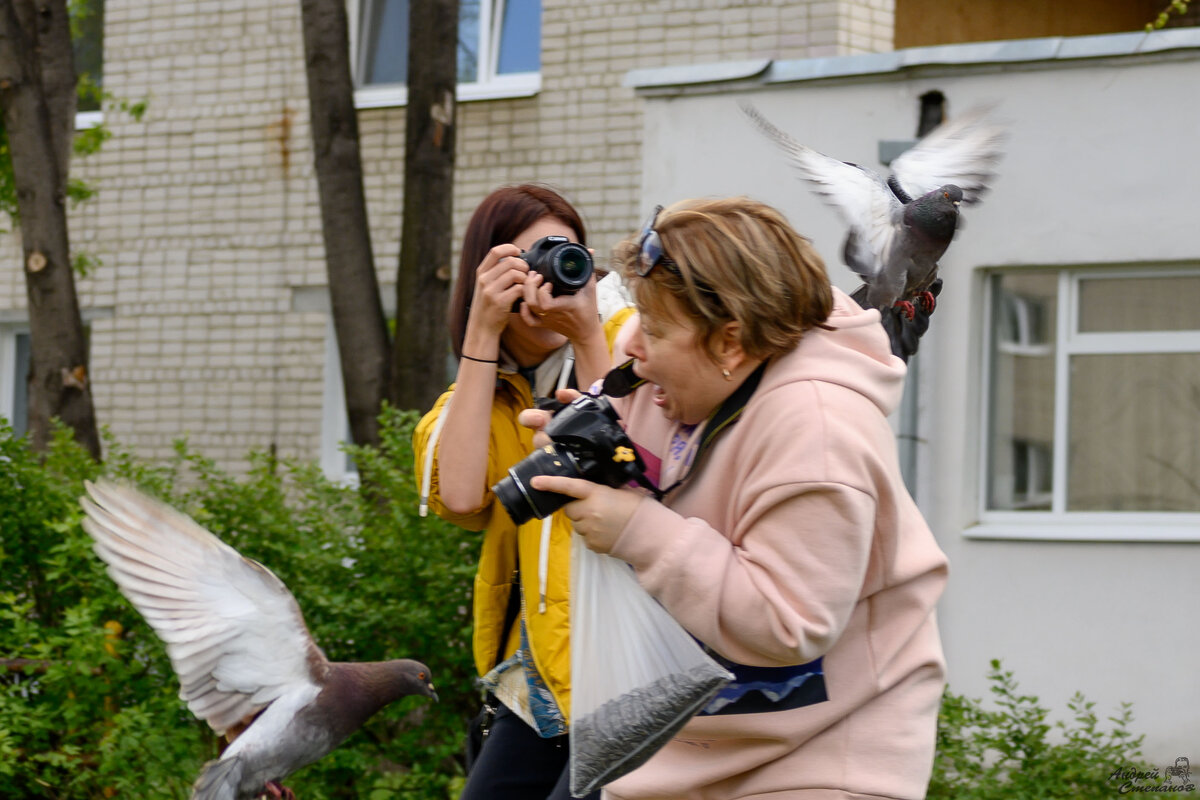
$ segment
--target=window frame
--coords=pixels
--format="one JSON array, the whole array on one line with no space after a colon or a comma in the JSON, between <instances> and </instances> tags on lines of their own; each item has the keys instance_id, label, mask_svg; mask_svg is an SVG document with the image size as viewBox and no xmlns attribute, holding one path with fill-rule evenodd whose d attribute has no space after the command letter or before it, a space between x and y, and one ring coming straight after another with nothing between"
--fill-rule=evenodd
<instances>
[{"instance_id":1,"label":"window frame","mask_svg":"<svg viewBox=\"0 0 1200 800\"><path fill-rule=\"evenodd\" d=\"M498 56L505 0L480 0L479 29L488 33L481 36L478 61L480 74L474 82L457 84L456 100L460 102L527 97L537 95L541 90L541 71L500 75L496 73L496 61ZM359 35L362 5L369 0L348 0L348 20L350 39L350 57L355 86L354 95L356 108L362 109L407 106L407 85L398 83L358 86L360 48Z\"/></svg>"},{"instance_id":2,"label":"window frame","mask_svg":"<svg viewBox=\"0 0 1200 800\"><path fill-rule=\"evenodd\" d=\"M17 389L22 378L16 371L19 364L17 356L17 336L30 334L28 322L0 322L0 415L17 430L15 418ZM21 430L27 430L28 419L22 421Z\"/></svg>"},{"instance_id":3,"label":"window frame","mask_svg":"<svg viewBox=\"0 0 1200 800\"><path fill-rule=\"evenodd\" d=\"M1083 512L1066 510L1067 492L1070 385L1070 358L1079 355L1107 355L1200 353L1200 331L1079 332L1080 285L1091 278L1115 279L1200 276L1200 265L1190 264L1145 266L1132 264L1098 267L1078 267L1050 265L1023 268L1053 270L1057 275L1054 341L1055 379L1051 509L1047 511L996 510L988 508L991 448L992 376L992 353L994 334L993 308L998 276L1019 272L1022 268L982 269L981 391L979 412L977 508L977 523L964 530L965 538L1066 541L1161 542L1200 542L1200 513L1132 511Z\"/></svg>"},{"instance_id":4,"label":"window frame","mask_svg":"<svg viewBox=\"0 0 1200 800\"><path fill-rule=\"evenodd\" d=\"M19 382L28 378L14 372L18 365L16 342L18 336L23 335L30 337L30 347L32 347L32 334L30 321L24 312L0 312L0 414L11 422L15 407L16 389ZM111 318L115 315L112 306L93 306L80 309L80 314L84 329L85 343L90 361L92 349L92 339L94 322ZM28 419L25 419L25 430L28 431ZM27 415L29 399L26 395Z\"/></svg>"},{"instance_id":5,"label":"window frame","mask_svg":"<svg viewBox=\"0 0 1200 800\"><path fill-rule=\"evenodd\" d=\"M75 131L87 130L103 124L104 120L104 112L101 110L87 111L77 112L75 118Z\"/></svg>"},{"instance_id":6,"label":"window frame","mask_svg":"<svg viewBox=\"0 0 1200 800\"><path fill-rule=\"evenodd\" d=\"M104 112L102 108L92 110L76 111L75 118L75 131L87 130L103 124L104 120ZM103 24L100 30L101 39L99 49L100 53L101 75L101 82L103 77L104 54L103 41ZM105 10L101 10L102 17Z\"/></svg>"}]
</instances>

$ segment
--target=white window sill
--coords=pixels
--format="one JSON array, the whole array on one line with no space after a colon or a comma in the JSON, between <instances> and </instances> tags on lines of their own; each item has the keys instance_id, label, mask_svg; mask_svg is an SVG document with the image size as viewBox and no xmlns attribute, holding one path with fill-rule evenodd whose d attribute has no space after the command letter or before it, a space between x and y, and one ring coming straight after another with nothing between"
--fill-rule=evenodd
<instances>
[{"instance_id":1,"label":"white window sill","mask_svg":"<svg viewBox=\"0 0 1200 800\"><path fill-rule=\"evenodd\" d=\"M458 84L456 100L462 102L529 97L538 94L541 89L541 73L523 73L497 77L485 83ZM406 106L407 102L407 87L402 84L387 84L360 88L355 91L355 104L358 109L363 109Z\"/></svg>"},{"instance_id":2,"label":"white window sill","mask_svg":"<svg viewBox=\"0 0 1200 800\"><path fill-rule=\"evenodd\" d=\"M1007 514L995 519L990 518L963 531L964 538L975 540L1029 540L1079 542L1200 542L1200 514L1127 513L1052 515L1040 514Z\"/></svg>"},{"instance_id":3,"label":"white window sill","mask_svg":"<svg viewBox=\"0 0 1200 800\"><path fill-rule=\"evenodd\" d=\"M77 131L90 129L103 123L104 117L103 111L97 110L91 111L77 112L75 118L75 127Z\"/></svg>"}]
</instances>

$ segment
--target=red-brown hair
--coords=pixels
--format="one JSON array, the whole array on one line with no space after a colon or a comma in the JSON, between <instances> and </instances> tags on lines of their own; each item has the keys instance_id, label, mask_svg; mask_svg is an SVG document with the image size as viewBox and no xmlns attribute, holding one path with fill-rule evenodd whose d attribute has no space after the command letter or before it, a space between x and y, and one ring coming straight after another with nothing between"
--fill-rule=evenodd
<instances>
[{"instance_id":1,"label":"red-brown hair","mask_svg":"<svg viewBox=\"0 0 1200 800\"><path fill-rule=\"evenodd\" d=\"M467 225L461 251L459 267L452 296L449 316L450 338L456 357L461 356L474 288L476 269L492 247L511 242L525 230L545 217L553 217L573 229L577 243L586 244L586 229L581 217L572 205L556 191L543 185L527 183L500 187L487 196L476 209Z\"/></svg>"}]
</instances>

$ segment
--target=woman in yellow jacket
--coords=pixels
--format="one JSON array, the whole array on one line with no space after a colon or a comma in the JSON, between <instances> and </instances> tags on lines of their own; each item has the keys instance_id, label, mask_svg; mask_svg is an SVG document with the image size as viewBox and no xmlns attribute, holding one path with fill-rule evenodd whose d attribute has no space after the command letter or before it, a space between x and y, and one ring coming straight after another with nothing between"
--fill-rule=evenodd
<instances>
[{"instance_id":1,"label":"woman in yellow jacket","mask_svg":"<svg viewBox=\"0 0 1200 800\"><path fill-rule=\"evenodd\" d=\"M570 525L561 513L516 527L490 489L533 449L531 431L517 423L517 414L565 385L587 387L610 367L611 334L629 312L616 314L607 326L600 323L594 278L578 293L552 296L550 285L519 256L544 236L555 235L583 244L585 227L577 211L556 192L537 184L498 188L478 206L466 229L450 320L452 344L459 359L457 379L418 425L413 440L423 500L438 516L469 529L485 531L474 589L474 659L484 683L501 702L462 796L463 800L568 799L566 732L570 705L568 613Z\"/></svg>"}]
</instances>

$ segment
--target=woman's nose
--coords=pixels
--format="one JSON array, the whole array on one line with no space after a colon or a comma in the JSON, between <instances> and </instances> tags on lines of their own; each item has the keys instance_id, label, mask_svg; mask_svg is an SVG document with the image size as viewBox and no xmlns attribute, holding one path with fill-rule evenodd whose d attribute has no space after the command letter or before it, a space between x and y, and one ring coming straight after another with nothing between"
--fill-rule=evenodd
<instances>
[{"instance_id":1,"label":"woman's nose","mask_svg":"<svg viewBox=\"0 0 1200 800\"><path fill-rule=\"evenodd\" d=\"M641 333L636 331L626 344L626 351L627 355L638 360L643 360L644 353L641 340Z\"/></svg>"}]
</instances>

